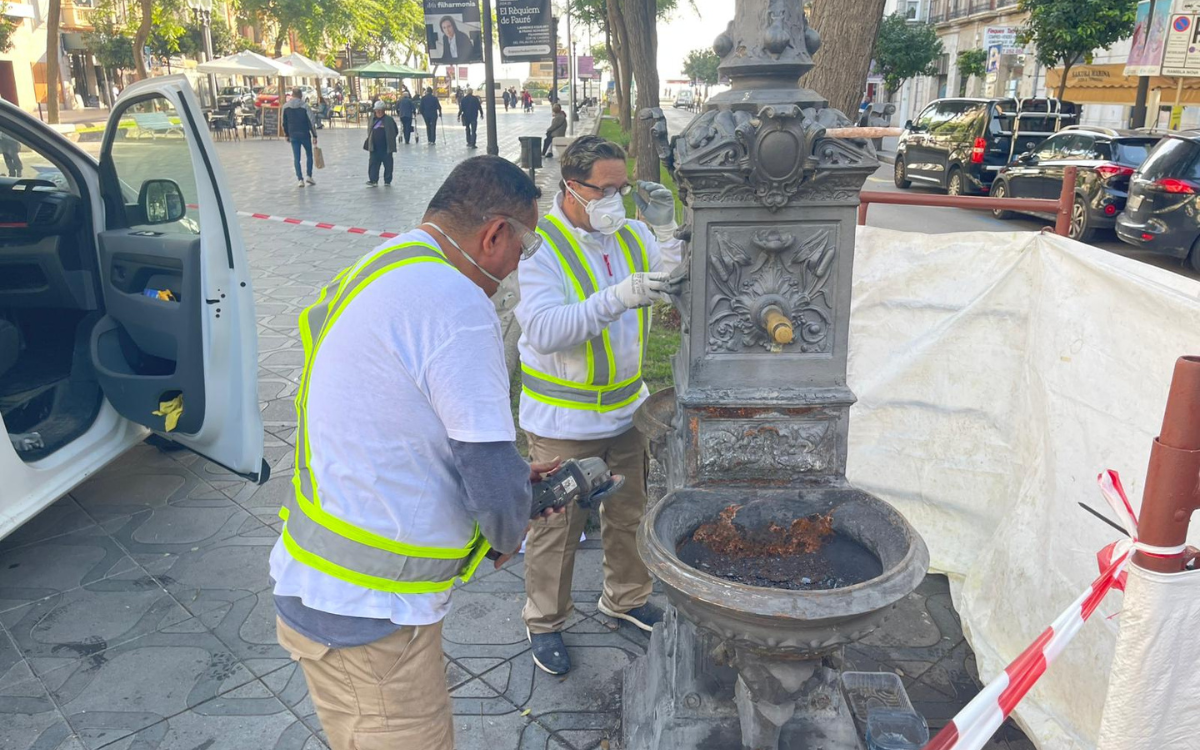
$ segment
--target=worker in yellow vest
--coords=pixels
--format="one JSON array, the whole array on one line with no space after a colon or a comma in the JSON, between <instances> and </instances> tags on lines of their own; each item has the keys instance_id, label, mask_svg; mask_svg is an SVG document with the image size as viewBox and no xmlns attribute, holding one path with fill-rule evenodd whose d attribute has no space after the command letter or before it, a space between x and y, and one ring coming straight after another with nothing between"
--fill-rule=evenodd
<instances>
[{"instance_id":1,"label":"worker in yellow vest","mask_svg":"<svg viewBox=\"0 0 1200 750\"><path fill-rule=\"evenodd\" d=\"M460 163L436 192L419 227L382 245L336 277L299 319L306 359L296 398L298 425L292 495L279 513L286 521L270 557L279 641L302 666L316 711L334 750L454 750L452 712L444 677L441 630L454 582L469 579L492 546L504 554L497 567L520 547L530 518L532 484L552 465L528 465L517 452L500 323L490 298L503 278L543 243L535 231L538 189L516 165L495 156L479 156Z\"/></svg>"},{"instance_id":2,"label":"worker in yellow vest","mask_svg":"<svg viewBox=\"0 0 1200 750\"><path fill-rule=\"evenodd\" d=\"M642 221L627 219L623 198L635 191L627 177L626 154L620 146L594 135L576 139L562 155L560 190L549 213L538 224L546 246L539 254L521 262L518 274L521 300L514 311L523 331L518 343L522 372L519 424L528 434L531 458L536 461L601 456L613 472L627 476L623 490L605 500L600 509L604 583L598 611L648 631L661 619L662 612L648 601L653 583L636 549L636 531L645 508L648 450L645 437L633 426L633 414L648 394L640 374L653 302L668 299L670 272L679 264L684 244L676 238L675 200L669 190L657 183L639 182L634 196ZM526 544L525 567L527 598L523 613L535 665L552 674L565 674L572 666L561 635L574 606L571 597L575 555L588 514L577 506L569 506L565 513L534 521Z\"/></svg>"}]
</instances>

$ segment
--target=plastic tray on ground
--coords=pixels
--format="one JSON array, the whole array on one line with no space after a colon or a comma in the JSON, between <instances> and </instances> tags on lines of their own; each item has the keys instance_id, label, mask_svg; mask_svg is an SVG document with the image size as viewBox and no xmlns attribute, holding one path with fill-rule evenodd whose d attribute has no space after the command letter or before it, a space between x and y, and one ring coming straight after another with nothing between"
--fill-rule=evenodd
<instances>
[{"instance_id":1,"label":"plastic tray on ground","mask_svg":"<svg viewBox=\"0 0 1200 750\"><path fill-rule=\"evenodd\" d=\"M851 672L843 672L841 676L843 691L855 719L862 724L866 724L870 711L878 709L891 709L912 712L913 708L899 676L888 672Z\"/></svg>"},{"instance_id":2,"label":"plastic tray on ground","mask_svg":"<svg viewBox=\"0 0 1200 750\"><path fill-rule=\"evenodd\" d=\"M870 711L867 722L866 740L868 750L919 750L925 746L929 739L929 732L925 720L918 714L911 710L874 709Z\"/></svg>"}]
</instances>

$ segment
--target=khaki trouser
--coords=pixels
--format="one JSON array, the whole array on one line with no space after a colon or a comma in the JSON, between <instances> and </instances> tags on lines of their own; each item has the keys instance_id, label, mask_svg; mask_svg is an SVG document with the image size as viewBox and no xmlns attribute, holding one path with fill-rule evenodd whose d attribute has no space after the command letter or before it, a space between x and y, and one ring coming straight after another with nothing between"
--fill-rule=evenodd
<instances>
[{"instance_id":1,"label":"khaki trouser","mask_svg":"<svg viewBox=\"0 0 1200 750\"><path fill-rule=\"evenodd\" d=\"M333 750L397 750L404 748L427 750L454 750L452 708L445 680L441 640L442 623L418 627L408 626L385 638L364 646L334 649L306 638L276 617L278 641L302 667L313 703Z\"/></svg>"},{"instance_id":2,"label":"khaki trouser","mask_svg":"<svg viewBox=\"0 0 1200 750\"><path fill-rule=\"evenodd\" d=\"M603 502L600 512L603 553L603 605L611 611L625 612L645 604L652 590L652 580L636 549L636 532L646 507L646 479L648 463L648 449L645 437L634 428L616 437L582 441L551 439L528 434L530 457L533 462L594 456L602 457L613 473L626 476L623 488ZM522 616L532 634L562 631L574 607L571 595L576 551L589 513L572 502L564 513L533 521L526 543L525 568L527 599Z\"/></svg>"}]
</instances>

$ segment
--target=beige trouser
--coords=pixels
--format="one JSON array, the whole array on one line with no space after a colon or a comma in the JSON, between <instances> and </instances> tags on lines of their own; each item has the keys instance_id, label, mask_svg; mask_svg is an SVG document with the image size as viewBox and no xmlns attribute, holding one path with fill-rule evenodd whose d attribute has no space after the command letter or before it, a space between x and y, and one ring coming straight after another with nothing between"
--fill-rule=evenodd
<instances>
[{"instance_id":1,"label":"beige trouser","mask_svg":"<svg viewBox=\"0 0 1200 750\"><path fill-rule=\"evenodd\" d=\"M387 637L364 646L334 649L306 638L276 617L278 641L302 667L313 703L333 750L397 750L404 748L427 750L454 750L452 708L445 681L441 639L442 623L418 627L408 626Z\"/></svg>"},{"instance_id":2,"label":"beige trouser","mask_svg":"<svg viewBox=\"0 0 1200 750\"><path fill-rule=\"evenodd\" d=\"M623 488L603 502L600 512L603 553L603 592L601 601L610 611L626 612L648 601L652 588L651 578L636 549L636 532L646 506L646 479L648 463L648 449L645 437L634 428L616 437L583 441L551 439L528 434L530 457L532 462L598 456L604 459L613 473L626 476ZM562 631L574 607L571 595L576 551L589 513L571 502L564 513L533 521L526 543L525 568L527 598L522 617L533 634Z\"/></svg>"}]
</instances>

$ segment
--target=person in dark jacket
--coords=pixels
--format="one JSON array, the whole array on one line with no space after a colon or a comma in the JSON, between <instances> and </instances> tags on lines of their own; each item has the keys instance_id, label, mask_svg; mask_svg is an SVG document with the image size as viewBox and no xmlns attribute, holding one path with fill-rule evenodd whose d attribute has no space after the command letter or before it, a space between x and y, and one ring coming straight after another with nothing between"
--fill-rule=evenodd
<instances>
[{"instance_id":1,"label":"person in dark jacket","mask_svg":"<svg viewBox=\"0 0 1200 750\"><path fill-rule=\"evenodd\" d=\"M505 89L503 93L503 101L506 113L509 110L511 101L510 96L508 89Z\"/></svg>"},{"instance_id":2,"label":"person in dark jacket","mask_svg":"<svg viewBox=\"0 0 1200 750\"><path fill-rule=\"evenodd\" d=\"M307 185L315 185L312 175L313 167L313 147L318 141L311 112L305 105L302 89L293 88L291 97L282 108L282 124L285 137L290 141L292 147L295 173L298 181L298 187L303 188ZM305 175L301 173L300 154L303 147L307 155Z\"/></svg>"},{"instance_id":3,"label":"person in dark jacket","mask_svg":"<svg viewBox=\"0 0 1200 750\"><path fill-rule=\"evenodd\" d=\"M397 128L395 121L391 116L386 114L383 102L377 100L373 106L373 118L370 123L368 135L362 147L369 152L368 180L366 184L371 188L378 185L380 166L383 165L385 186L390 186L392 181L394 161L393 155L396 150Z\"/></svg>"},{"instance_id":4,"label":"person in dark jacket","mask_svg":"<svg viewBox=\"0 0 1200 750\"><path fill-rule=\"evenodd\" d=\"M437 119L441 116L442 108L439 100L434 94L432 88L427 88L425 94L422 98L420 104L420 111L426 125L427 131L427 136L431 146L436 142Z\"/></svg>"},{"instance_id":5,"label":"person in dark jacket","mask_svg":"<svg viewBox=\"0 0 1200 750\"><path fill-rule=\"evenodd\" d=\"M466 140L469 148L476 148L476 142L478 119L482 111L482 106L478 97L474 95L473 90L468 87L459 104L458 118L466 128Z\"/></svg>"},{"instance_id":6,"label":"person in dark jacket","mask_svg":"<svg viewBox=\"0 0 1200 750\"><path fill-rule=\"evenodd\" d=\"M417 108L416 101L412 98L406 89L401 98L397 101L396 110L401 122L402 134L406 144L410 143L410 138L414 131L413 124L413 118ZM419 143L419 134L417 137Z\"/></svg>"},{"instance_id":7,"label":"person in dark jacket","mask_svg":"<svg viewBox=\"0 0 1200 750\"><path fill-rule=\"evenodd\" d=\"M547 158L552 158L552 146L554 137L562 137L566 135L567 129L567 118L562 109L561 105L556 103L552 107L553 116L551 124L546 133L543 151L543 156Z\"/></svg>"}]
</instances>

